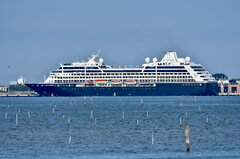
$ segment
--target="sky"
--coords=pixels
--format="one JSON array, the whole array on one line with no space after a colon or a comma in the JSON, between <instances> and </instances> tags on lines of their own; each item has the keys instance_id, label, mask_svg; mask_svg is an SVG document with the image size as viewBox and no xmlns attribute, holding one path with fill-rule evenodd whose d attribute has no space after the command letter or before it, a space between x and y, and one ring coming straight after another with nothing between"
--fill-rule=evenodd
<instances>
[{"instance_id":1,"label":"sky","mask_svg":"<svg viewBox=\"0 0 240 159\"><path fill-rule=\"evenodd\" d=\"M0 84L7 84L11 81L16 81L21 75L25 78L27 82L42 82L44 75L48 75L50 71L56 69L62 63L86 60L94 52L101 48L100 56L104 59L105 64L116 66L139 66L144 63L146 57L156 57L160 60L166 51L176 51L179 58L189 56L196 63L200 63L211 73L224 73L231 78L240 78L239 64L240 56L240 22L239 18L240 12L240 0L203 0L199 1L189 0L87 0L43 0L39 1L35 0L0 0Z\"/></svg>"}]
</instances>

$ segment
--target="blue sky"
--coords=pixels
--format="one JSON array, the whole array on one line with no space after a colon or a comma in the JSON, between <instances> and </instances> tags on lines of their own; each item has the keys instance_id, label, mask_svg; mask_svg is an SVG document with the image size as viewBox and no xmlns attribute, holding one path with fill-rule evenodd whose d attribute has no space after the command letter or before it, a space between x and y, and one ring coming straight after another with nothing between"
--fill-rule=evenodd
<instances>
[{"instance_id":1,"label":"blue sky","mask_svg":"<svg viewBox=\"0 0 240 159\"><path fill-rule=\"evenodd\" d=\"M240 11L240 1L235 0L203 0L199 1L187 0L168 0L164 1L158 0L123 0L119 1L109 0L88 0L84 1L76 0L69 0L65 1L57 0L43 0L39 1L35 0L0 0L0 7L0 84L6 84L17 79L20 76L25 77L28 82L43 80L43 75L47 75L50 71L58 67L59 63L70 62L78 60L86 59L91 53L101 49L101 55L104 59L106 64L118 66L132 66L141 65L146 57L161 59L164 51L171 50L176 51L179 57L183 57L190 56L192 60L203 65L212 73L222 72L233 78L240 77L239 65L240 53L240 23L239 19Z\"/></svg>"}]
</instances>

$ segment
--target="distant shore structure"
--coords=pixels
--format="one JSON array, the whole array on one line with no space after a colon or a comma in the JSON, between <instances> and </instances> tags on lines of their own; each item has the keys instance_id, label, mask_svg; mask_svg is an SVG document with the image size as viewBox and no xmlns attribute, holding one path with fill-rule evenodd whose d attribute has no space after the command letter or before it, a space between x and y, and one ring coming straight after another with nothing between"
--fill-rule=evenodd
<instances>
[{"instance_id":1,"label":"distant shore structure","mask_svg":"<svg viewBox=\"0 0 240 159\"><path fill-rule=\"evenodd\" d=\"M182 58L177 58L177 52L166 52L164 56L160 61L155 57L151 60L147 57L142 67L126 68L115 68L105 64L103 58L98 59L99 53L94 54L89 58L87 62L76 62L61 64L59 68L50 72L50 74L44 82L36 83L26 83L26 85L35 91L41 96L194 96L201 95L205 96L212 95L217 95L218 85L215 79L201 64L197 64L191 61L190 57Z\"/></svg>"},{"instance_id":2,"label":"distant shore structure","mask_svg":"<svg viewBox=\"0 0 240 159\"><path fill-rule=\"evenodd\" d=\"M219 90L219 95L224 96L240 96L240 79L229 79L231 80L225 79L227 80L218 80Z\"/></svg>"},{"instance_id":3,"label":"distant shore structure","mask_svg":"<svg viewBox=\"0 0 240 159\"><path fill-rule=\"evenodd\" d=\"M0 86L0 92L7 92L7 86L1 85Z\"/></svg>"},{"instance_id":4,"label":"distant shore structure","mask_svg":"<svg viewBox=\"0 0 240 159\"><path fill-rule=\"evenodd\" d=\"M21 75L18 79L17 84L22 85L26 84L25 83L25 80Z\"/></svg>"},{"instance_id":5,"label":"distant shore structure","mask_svg":"<svg viewBox=\"0 0 240 159\"><path fill-rule=\"evenodd\" d=\"M38 96L38 94L37 93L32 91L29 87L25 86L25 80L22 76L16 81L10 81L9 85L7 86L0 86L0 97L23 97L34 96Z\"/></svg>"}]
</instances>

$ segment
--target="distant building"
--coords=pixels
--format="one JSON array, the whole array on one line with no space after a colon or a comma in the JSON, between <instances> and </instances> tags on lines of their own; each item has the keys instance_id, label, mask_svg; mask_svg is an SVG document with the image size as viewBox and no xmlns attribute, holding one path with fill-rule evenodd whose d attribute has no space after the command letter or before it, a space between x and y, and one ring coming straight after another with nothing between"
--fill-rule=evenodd
<instances>
[{"instance_id":1,"label":"distant building","mask_svg":"<svg viewBox=\"0 0 240 159\"><path fill-rule=\"evenodd\" d=\"M230 80L220 80L218 81L219 85L219 91L220 93L235 94L240 94L240 79L232 79Z\"/></svg>"},{"instance_id":2,"label":"distant building","mask_svg":"<svg viewBox=\"0 0 240 159\"><path fill-rule=\"evenodd\" d=\"M10 81L10 85L16 85L19 84L15 81Z\"/></svg>"},{"instance_id":3,"label":"distant building","mask_svg":"<svg viewBox=\"0 0 240 159\"><path fill-rule=\"evenodd\" d=\"M240 93L240 84L239 80L235 79L233 79L229 81L230 83L230 85L228 87L228 93Z\"/></svg>"},{"instance_id":4,"label":"distant building","mask_svg":"<svg viewBox=\"0 0 240 159\"><path fill-rule=\"evenodd\" d=\"M229 82L232 84L240 84L240 79L231 79Z\"/></svg>"},{"instance_id":5,"label":"distant building","mask_svg":"<svg viewBox=\"0 0 240 159\"><path fill-rule=\"evenodd\" d=\"M7 92L7 87L2 85L0 85L0 92Z\"/></svg>"}]
</instances>

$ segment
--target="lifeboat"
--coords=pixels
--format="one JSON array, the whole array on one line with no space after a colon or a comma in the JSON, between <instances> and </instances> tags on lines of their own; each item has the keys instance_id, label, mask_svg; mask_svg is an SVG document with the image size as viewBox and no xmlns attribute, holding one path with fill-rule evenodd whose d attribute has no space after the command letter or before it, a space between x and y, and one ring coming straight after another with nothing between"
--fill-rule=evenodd
<instances>
[{"instance_id":1,"label":"lifeboat","mask_svg":"<svg viewBox=\"0 0 240 159\"><path fill-rule=\"evenodd\" d=\"M128 79L130 80L126 80L125 83L126 84L137 84L137 81L133 79Z\"/></svg>"},{"instance_id":2,"label":"lifeboat","mask_svg":"<svg viewBox=\"0 0 240 159\"><path fill-rule=\"evenodd\" d=\"M121 84L122 83L121 80L115 79L116 80L111 80L111 84Z\"/></svg>"},{"instance_id":3,"label":"lifeboat","mask_svg":"<svg viewBox=\"0 0 240 159\"><path fill-rule=\"evenodd\" d=\"M97 80L94 82L99 83L107 83L107 80Z\"/></svg>"},{"instance_id":4,"label":"lifeboat","mask_svg":"<svg viewBox=\"0 0 240 159\"><path fill-rule=\"evenodd\" d=\"M87 81L86 80L86 84L93 84L93 81L91 80Z\"/></svg>"}]
</instances>

